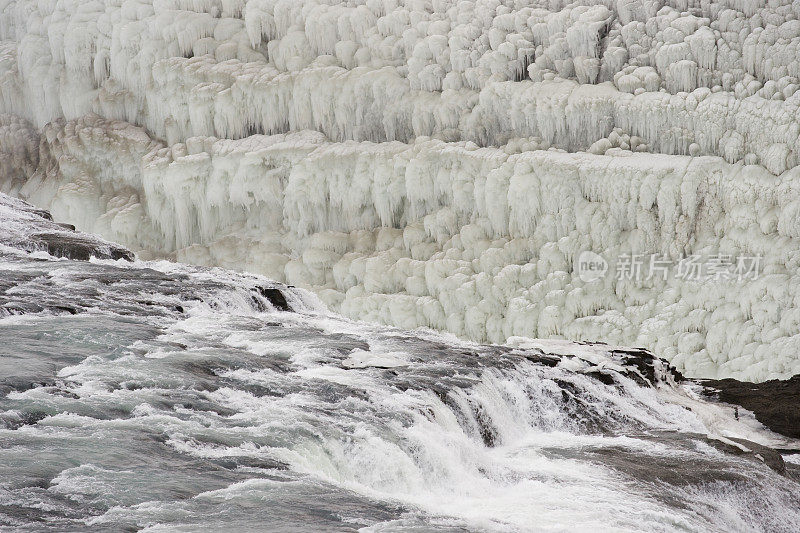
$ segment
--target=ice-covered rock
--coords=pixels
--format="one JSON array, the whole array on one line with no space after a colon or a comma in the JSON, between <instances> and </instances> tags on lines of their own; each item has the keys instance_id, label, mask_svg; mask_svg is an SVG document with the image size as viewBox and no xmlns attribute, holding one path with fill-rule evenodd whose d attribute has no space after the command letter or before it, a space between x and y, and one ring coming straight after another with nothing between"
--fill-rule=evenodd
<instances>
[{"instance_id":1,"label":"ice-covered rock","mask_svg":"<svg viewBox=\"0 0 800 533\"><path fill-rule=\"evenodd\" d=\"M0 6L0 110L26 118L39 128L56 119L75 119L90 113L137 124L173 145L194 136L234 138L309 129L320 131L333 140L410 141L421 135L500 146L513 138L538 136L559 149L587 149L616 127L641 138L651 152L687 155L693 143L703 152L740 160L752 152L776 175L797 164L798 138L800 7L794 2L747 3L709 2L690 7L682 3L620 2L589 5L579 2L527 2L500 0L469 2L372 0L365 2L329 2L282 0L79 2L6 0ZM727 141L733 134L742 140L740 150L729 149Z\"/></svg>"},{"instance_id":2,"label":"ice-covered rock","mask_svg":"<svg viewBox=\"0 0 800 533\"><path fill-rule=\"evenodd\" d=\"M149 140L142 130L96 118L53 125L43 134L41 160L54 159L49 174L39 169L18 192L52 208L57 218L75 217L76 209L101 216L81 218L87 228L154 253L196 263L241 268L316 290L325 302L351 316L410 328L424 326L447 330L468 338L501 342L512 336L568 338L647 346L691 375L763 378L797 373L794 304L800 282L796 277L797 169L787 170L777 178L764 167L728 163L718 157L666 156L622 150L641 141L617 129L610 133L606 155L540 150L522 152L421 138L412 143L329 142L319 133L309 131L234 140L195 137L170 147ZM633 254L655 254L676 264L689 255L759 257L758 279L683 280L675 276L628 279L617 277L618 261ZM149 150L124 178L109 178L110 164L92 174L90 161L111 161L119 153L118 137L131 152ZM585 280L576 269L576 256L589 249L611 263L606 277Z\"/></svg>"}]
</instances>

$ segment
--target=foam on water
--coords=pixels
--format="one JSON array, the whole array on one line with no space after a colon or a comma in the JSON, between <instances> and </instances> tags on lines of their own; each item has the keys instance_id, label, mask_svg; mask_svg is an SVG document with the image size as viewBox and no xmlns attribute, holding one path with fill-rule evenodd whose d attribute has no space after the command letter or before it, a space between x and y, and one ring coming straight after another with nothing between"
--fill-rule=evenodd
<instances>
[{"instance_id":1,"label":"foam on water","mask_svg":"<svg viewBox=\"0 0 800 533\"><path fill-rule=\"evenodd\" d=\"M210 529L331 530L603 530L797 530L800 526L800 493L795 456L787 455L786 473L771 470L756 443L741 445L741 438L788 450L797 444L768 432L750 417L735 420L730 407L703 401L694 385L672 383L666 366L656 360L655 383L610 346L514 340L511 346L481 346L428 330L408 332L351 321L326 311L300 290L281 288L296 312L279 311L260 299L254 287L270 283L261 277L163 263L56 260L15 254L2 256L2 271L21 276L6 296L33 302L48 298L85 303L76 315L51 311L0 318L0 362L13 354L20 363L7 369L0 402L0 481L0 524L12 528L33 526L58 529L143 528L148 531ZM47 339L64 336L64 345Z\"/></svg>"}]
</instances>

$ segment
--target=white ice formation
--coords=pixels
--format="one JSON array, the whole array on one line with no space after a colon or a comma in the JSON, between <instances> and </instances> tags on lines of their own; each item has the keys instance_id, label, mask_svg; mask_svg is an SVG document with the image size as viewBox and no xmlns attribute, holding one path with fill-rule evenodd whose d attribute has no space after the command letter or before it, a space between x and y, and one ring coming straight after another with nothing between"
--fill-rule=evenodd
<instances>
[{"instance_id":1,"label":"white ice formation","mask_svg":"<svg viewBox=\"0 0 800 533\"><path fill-rule=\"evenodd\" d=\"M690 375L758 380L800 373L800 3L787 0L459 0L0 0L0 188L50 209L55 216L149 254L249 270L313 289L332 307L350 316L407 327L428 326L477 340L504 342L511 336L568 338L648 347ZM760 276L747 281L665 279L619 280L612 274L587 282L575 273L574 257L588 249L611 261L623 254L664 254L674 261L689 255L761 256Z\"/></svg>"}]
</instances>

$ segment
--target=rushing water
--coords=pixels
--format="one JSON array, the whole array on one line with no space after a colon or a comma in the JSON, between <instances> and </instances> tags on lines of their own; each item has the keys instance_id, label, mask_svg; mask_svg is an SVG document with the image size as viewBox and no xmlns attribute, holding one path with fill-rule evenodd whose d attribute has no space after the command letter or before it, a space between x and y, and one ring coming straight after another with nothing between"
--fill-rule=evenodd
<instances>
[{"instance_id":1,"label":"rushing water","mask_svg":"<svg viewBox=\"0 0 800 533\"><path fill-rule=\"evenodd\" d=\"M67 260L1 248L0 257L0 529L48 530L245 531L443 531L620 530L800 531L800 489L797 466L771 450L708 435L737 434L764 442L777 440L744 415L738 423L729 408L699 400L695 385L670 383L665 367L599 346L552 344L553 351L577 356L545 355L546 349L474 345L430 332L409 332L356 323L328 313L302 290L282 288L275 292L264 278L160 263ZM292 311L279 310L281 293Z\"/></svg>"}]
</instances>

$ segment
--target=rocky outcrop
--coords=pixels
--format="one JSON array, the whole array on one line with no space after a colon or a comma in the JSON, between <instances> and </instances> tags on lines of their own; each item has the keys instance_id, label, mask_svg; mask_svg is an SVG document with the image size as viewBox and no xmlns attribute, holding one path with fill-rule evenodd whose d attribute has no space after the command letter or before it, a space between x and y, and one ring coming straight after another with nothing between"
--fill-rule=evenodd
<instances>
[{"instance_id":1,"label":"rocky outcrop","mask_svg":"<svg viewBox=\"0 0 800 533\"><path fill-rule=\"evenodd\" d=\"M2 223L0 230L0 244L30 252L44 251L53 256L79 260L88 260L92 257L117 260L122 259L129 261L134 260L134 254L129 250L119 245L82 232L76 231L73 225L54 222L49 212L35 207L23 201L0 193L0 219Z\"/></svg>"},{"instance_id":2,"label":"rocky outcrop","mask_svg":"<svg viewBox=\"0 0 800 533\"><path fill-rule=\"evenodd\" d=\"M720 401L740 406L754 413L757 420L774 432L793 438L800 438L800 374L786 380L771 380L760 383L754 383L739 381L733 379L709 380L700 382L707 388L709 395Z\"/></svg>"}]
</instances>

